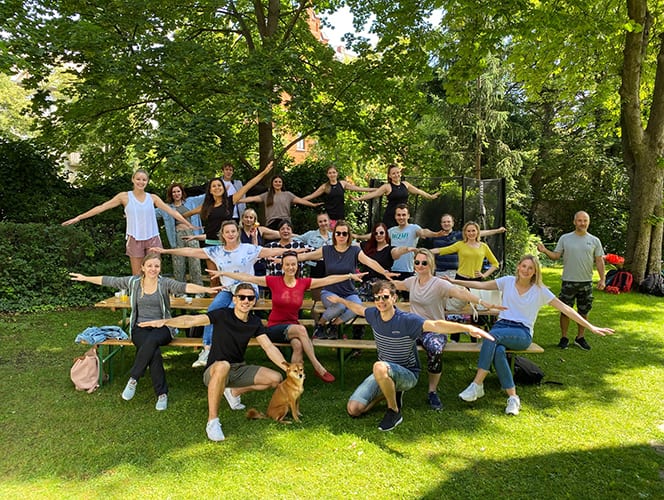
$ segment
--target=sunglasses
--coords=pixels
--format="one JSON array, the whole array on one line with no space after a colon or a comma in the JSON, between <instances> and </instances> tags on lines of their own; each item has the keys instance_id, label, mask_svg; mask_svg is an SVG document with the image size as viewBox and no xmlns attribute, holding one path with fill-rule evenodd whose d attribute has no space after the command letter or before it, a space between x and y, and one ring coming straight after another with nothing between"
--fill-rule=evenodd
<instances>
[{"instance_id":1,"label":"sunglasses","mask_svg":"<svg viewBox=\"0 0 664 500\"><path fill-rule=\"evenodd\" d=\"M236 298L240 301L254 301L255 299L255 295L235 295Z\"/></svg>"},{"instance_id":2,"label":"sunglasses","mask_svg":"<svg viewBox=\"0 0 664 500\"><path fill-rule=\"evenodd\" d=\"M382 295L374 295L374 300L375 302L384 301L388 301L391 297L392 296L388 294L384 294Z\"/></svg>"},{"instance_id":3,"label":"sunglasses","mask_svg":"<svg viewBox=\"0 0 664 500\"><path fill-rule=\"evenodd\" d=\"M385 231L376 231L375 234L378 235L384 235L385 233Z\"/></svg>"},{"instance_id":4,"label":"sunglasses","mask_svg":"<svg viewBox=\"0 0 664 500\"><path fill-rule=\"evenodd\" d=\"M421 260L423 261L418 260L414 260L414 264L417 265L428 265L428 261L426 260Z\"/></svg>"},{"instance_id":5,"label":"sunglasses","mask_svg":"<svg viewBox=\"0 0 664 500\"><path fill-rule=\"evenodd\" d=\"M350 234L346 231L335 231L335 235L337 236L341 236L346 237Z\"/></svg>"}]
</instances>

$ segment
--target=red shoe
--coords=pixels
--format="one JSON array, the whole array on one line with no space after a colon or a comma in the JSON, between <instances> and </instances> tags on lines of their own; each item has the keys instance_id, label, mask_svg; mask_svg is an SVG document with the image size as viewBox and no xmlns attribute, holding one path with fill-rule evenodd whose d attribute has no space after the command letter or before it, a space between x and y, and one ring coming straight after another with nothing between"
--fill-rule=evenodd
<instances>
[{"instance_id":1,"label":"red shoe","mask_svg":"<svg viewBox=\"0 0 664 500\"><path fill-rule=\"evenodd\" d=\"M323 382L328 383L332 383L335 381L335 377L329 372L327 371L322 375L317 372L315 372L315 376L322 380Z\"/></svg>"}]
</instances>

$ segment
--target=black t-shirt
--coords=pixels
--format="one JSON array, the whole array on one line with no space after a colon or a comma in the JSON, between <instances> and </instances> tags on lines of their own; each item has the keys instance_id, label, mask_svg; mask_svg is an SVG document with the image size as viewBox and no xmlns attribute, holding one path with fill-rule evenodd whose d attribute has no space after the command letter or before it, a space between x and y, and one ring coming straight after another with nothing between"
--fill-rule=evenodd
<instances>
[{"instance_id":1,"label":"black t-shirt","mask_svg":"<svg viewBox=\"0 0 664 500\"><path fill-rule=\"evenodd\" d=\"M207 367L217 361L227 361L231 363L243 363L247 346L251 338L267 333L261 321L254 313L250 312L246 322L239 319L232 308L221 308L207 313L213 328L212 342Z\"/></svg>"},{"instance_id":2,"label":"black t-shirt","mask_svg":"<svg viewBox=\"0 0 664 500\"><path fill-rule=\"evenodd\" d=\"M232 199L232 196L227 196L225 201L220 205L211 209L206 220L204 222L204 229L207 240L215 240L219 239L219 232L224 221L232 219L234 206Z\"/></svg>"}]
</instances>

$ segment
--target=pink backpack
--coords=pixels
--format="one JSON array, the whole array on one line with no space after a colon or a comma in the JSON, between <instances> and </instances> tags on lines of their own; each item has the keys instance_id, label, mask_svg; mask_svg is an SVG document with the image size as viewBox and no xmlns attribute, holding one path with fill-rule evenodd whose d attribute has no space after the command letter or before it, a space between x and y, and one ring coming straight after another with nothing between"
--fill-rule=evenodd
<instances>
[{"instance_id":1,"label":"pink backpack","mask_svg":"<svg viewBox=\"0 0 664 500\"><path fill-rule=\"evenodd\" d=\"M82 356L75 358L73 365L70 371L70 377L75 386L77 391L86 391L90 393L94 392L99 386L100 367L97 355L96 348L92 347Z\"/></svg>"}]
</instances>

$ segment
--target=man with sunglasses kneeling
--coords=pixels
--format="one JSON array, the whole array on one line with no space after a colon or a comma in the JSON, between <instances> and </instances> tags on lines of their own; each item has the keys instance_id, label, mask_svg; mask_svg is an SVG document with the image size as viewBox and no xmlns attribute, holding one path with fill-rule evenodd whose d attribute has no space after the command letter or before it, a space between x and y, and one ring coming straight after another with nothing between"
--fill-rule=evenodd
<instances>
[{"instance_id":1,"label":"man with sunglasses kneeling","mask_svg":"<svg viewBox=\"0 0 664 500\"><path fill-rule=\"evenodd\" d=\"M372 328L377 348L378 361L374 363L372 373L356 389L347 402L347 411L351 417L358 417L370 410L380 400L385 399L388 408L378 428L382 431L390 431L402 422L403 392L412 388L416 385L421 368L416 342L423 332L450 333L465 332L475 337L481 337L493 340L492 336L478 327L441 320L427 320L415 314L404 312L396 308L397 294L395 285L387 281L377 281L373 287L375 307L365 307L337 296L329 297L330 302L343 304L356 314L364 317Z\"/></svg>"},{"instance_id":2,"label":"man with sunglasses kneeling","mask_svg":"<svg viewBox=\"0 0 664 500\"><path fill-rule=\"evenodd\" d=\"M253 336L270 359L276 366L282 367L286 361L277 347L271 342L261 321L252 311L256 298L254 287L248 283L239 283L235 289L233 299L234 307L218 309L199 315L184 315L169 319L146 322L139 325L158 327L165 325L180 328L189 328L195 326L213 325L213 334L211 347L206 369L203 376L204 383L208 388L208 419L206 430L209 439L213 441L221 441L225 439L218 416L222 393L233 410L240 410L244 409L240 396L246 392L276 388L282 379L281 373L265 367L245 364L244 358L249 341Z\"/></svg>"}]
</instances>

